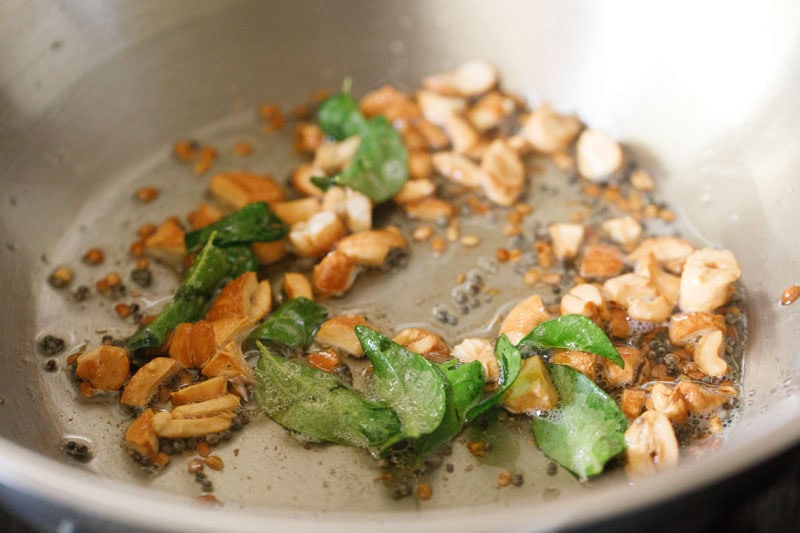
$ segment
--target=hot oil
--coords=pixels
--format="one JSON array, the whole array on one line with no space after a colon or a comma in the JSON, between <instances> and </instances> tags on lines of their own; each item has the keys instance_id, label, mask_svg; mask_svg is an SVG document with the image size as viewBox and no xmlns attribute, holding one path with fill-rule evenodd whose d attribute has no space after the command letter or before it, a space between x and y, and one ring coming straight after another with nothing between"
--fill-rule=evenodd
<instances>
[{"instance_id":1,"label":"hot oil","mask_svg":"<svg viewBox=\"0 0 800 533\"><path fill-rule=\"evenodd\" d=\"M451 347L467 337L495 338L503 315L518 301L536 291L547 306L555 306L574 281L576 265L557 262L544 272L561 275L557 283L525 284L526 274L536 265L535 242L546 238L548 223L580 220L590 225L622 213L614 203L580 194L584 185L571 170L561 170L548 159L533 158L526 202L533 212L523 217L518 235L504 234L513 208L493 208L482 214L471 210L462 196L452 194L460 209L458 233L439 254L431 251L430 240L419 242L411 238L407 253L387 269L364 272L346 297L323 302L332 314L362 314L388 337L407 327L424 327L442 336ZM122 339L137 329L132 319L120 319L114 312L115 303L138 303L143 313L155 312L171 297L180 275L169 267L152 261L153 283L148 289L139 288L129 279L136 260L127 252L141 223L157 224L173 214L183 217L203 199L209 177L218 171L246 169L285 179L302 159L294 152L292 124L280 131L265 134L255 114L247 111L186 136L216 147L220 156L207 173L199 175L173 159L167 146L111 179L85 202L58 248L48 252L52 264L69 264L75 271L75 280L69 290L57 290L45 285L40 294L37 322L42 335L55 334L69 341L65 351L55 356L61 369L70 354L100 344L103 334ZM377 480L381 472L375 460L364 452L343 447L299 443L263 415L214 450L225 458L226 472L213 474L217 497L222 501L296 509L313 508L325 510L401 509L414 506L413 501L395 502ZM572 476L549 461L535 448L528 417L501 415L505 418L480 423L457 438L424 477L436 493L430 507L453 507L522 498L540 504L582 489ZM81 435L92 443L92 460L84 466L104 475L191 497L197 496L197 485L187 478L183 464L173 464L156 477L144 476L123 450L122 437L131 418L107 401L83 401L67 372L42 373L41 389L59 416L64 434ZM398 225L407 237L422 224L410 222L389 205L376 209L374 226ZM115 300L96 293L94 284L111 270L119 271L127 290ZM313 264L283 261L262 272L277 287L284 271L308 272ZM90 268L79 259L90 247L102 247L107 258L104 264ZM348 360L356 388L363 388L368 373L364 360ZM524 485L498 490L497 479L504 471L524 475ZM142 186L157 186L161 194L155 201L141 205L133 197ZM647 223L648 232L679 234L679 225L657 221ZM731 366L741 369L742 341L725 356ZM251 142L255 149L250 157L235 156L232 148L241 141ZM469 442L490 442L489 450L479 457L469 451ZM498 249L519 250L518 259L498 261ZM92 289L88 299L77 300L71 295L79 284ZM433 227L436 235L447 237L447 225ZM476 237L474 246L461 244L463 236ZM35 274L43 283L49 273L43 269ZM740 339L744 340L745 324L740 321ZM727 429L736 412L734 407L725 425ZM423 478L411 475L414 484Z\"/></svg>"}]
</instances>

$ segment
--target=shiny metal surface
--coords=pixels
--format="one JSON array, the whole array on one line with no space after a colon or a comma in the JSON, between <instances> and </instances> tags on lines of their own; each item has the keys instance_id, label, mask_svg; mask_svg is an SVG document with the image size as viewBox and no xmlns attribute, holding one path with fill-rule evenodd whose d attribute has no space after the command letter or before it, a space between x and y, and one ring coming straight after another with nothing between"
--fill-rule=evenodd
<instances>
[{"instance_id":1,"label":"shiny metal surface","mask_svg":"<svg viewBox=\"0 0 800 533\"><path fill-rule=\"evenodd\" d=\"M0 281L7 309L0 317L0 495L41 525L52 527L64 518L102 528L113 522L135 528L261 530L267 527L365 530L512 529L548 528L585 522L653 503L755 464L800 439L800 358L800 307L779 307L781 290L798 280L800 129L800 6L793 2L750 3L526 2L430 1L404 2L101 2L60 3L11 1L0 5ZM561 478L562 496L546 503L541 496L547 485L529 474L524 492L485 490L497 472L491 469L458 478L421 509L410 501L392 502L367 480L374 476L369 457L336 447L307 453L265 420L236 440L244 458L214 480L226 506L209 512L188 505L194 482L175 469L153 480L139 475L119 445L121 415L103 405L76 405L66 374L44 374L33 344L41 329L70 331L74 346L94 333L74 326L74 309L41 283L54 263L73 257L90 241L125 250L116 233L129 214L117 209L143 179L171 174L165 163L170 142L194 132L222 142L253 134L249 111L263 101L292 106L319 86L334 87L348 74L364 89L389 81L411 88L421 76L478 56L492 60L503 74L504 84L534 102L545 100L615 134L654 172L667 198L693 226L692 239L731 248L740 260L749 297L750 336L741 418L720 450L695 463L632 487L615 479L586 491ZM86 466L70 464L58 450L63 436L89 436L97 446L96 458ZM155 207L154 217L190 205L203 183L175 176L177 193ZM280 175L290 168L290 145L276 140L253 165ZM405 309L386 319L410 320ZM261 439L279 445L280 453L266 449Z\"/></svg>"}]
</instances>

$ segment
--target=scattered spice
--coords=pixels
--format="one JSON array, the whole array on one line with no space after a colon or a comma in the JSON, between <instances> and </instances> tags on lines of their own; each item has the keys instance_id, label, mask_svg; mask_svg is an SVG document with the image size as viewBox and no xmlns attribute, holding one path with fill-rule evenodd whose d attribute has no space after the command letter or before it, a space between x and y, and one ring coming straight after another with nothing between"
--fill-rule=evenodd
<instances>
[{"instance_id":1,"label":"scattered spice","mask_svg":"<svg viewBox=\"0 0 800 533\"><path fill-rule=\"evenodd\" d=\"M800 286L796 285L791 285L782 293L781 298L781 304L785 306L789 305L795 302L800 296Z\"/></svg>"},{"instance_id":2,"label":"scattered spice","mask_svg":"<svg viewBox=\"0 0 800 533\"><path fill-rule=\"evenodd\" d=\"M153 224L142 224L137 230L137 234L141 239L145 239L155 233L157 229L157 226Z\"/></svg>"},{"instance_id":3,"label":"scattered spice","mask_svg":"<svg viewBox=\"0 0 800 533\"><path fill-rule=\"evenodd\" d=\"M198 142L194 140L180 140L173 147L173 156L180 161L187 162L192 161L197 155L200 146Z\"/></svg>"},{"instance_id":4,"label":"scattered spice","mask_svg":"<svg viewBox=\"0 0 800 533\"><path fill-rule=\"evenodd\" d=\"M204 471L205 466L205 462L200 458L192 458L187 465L187 469L189 473L194 474L200 473Z\"/></svg>"},{"instance_id":5,"label":"scattered spice","mask_svg":"<svg viewBox=\"0 0 800 533\"><path fill-rule=\"evenodd\" d=\"M66 266L60 266L51 273L48 278L48 283L54 288L59 289L67 287L72 281L74 276L72 270Z\"/></svg>"},{"instance_id":6,"label":"scattered spice","mask_svg":"<svg viewBox=\"0 0 800 533\"><path fill-rule=\"evenodd\" d=\"M119 318L128 318L132 313L131 306L126 304L120 303L115 305L114 309Z\"/></svg>"},{"instance_id":7,"label":"scattered spice","mask_svg":"<svg viewBox=\"0 0 800 533\"><path fill-rule=\"evenodd\" d=\"M285 123L285 119L279 107L275 104L264 104L259 108L258 115L266 124L264 129L268 132L275 131L282 129Z\"/></svg>"},{"instance_id":8,"label":"scattered spice","mask_svg":"<svg viewBox=\"0 0 800 533\"><path fill-rule=\"evenodd\" d=\"M147 268L138 268L138 267L132 271L130 275L132 281L141 287L147 287L151 286L152 282L152 272Z\"/></svg>"},{"instance_id":9,"label":"scattered spice","mask_svg":"<svg viewBox=\"0 0 800 533\"><path fill-rule=\"evenodd\" d=\"M92 248L85 253L83 257L83 262L88 265L92 266L96 266L102 264L105 259L104 253L101 249L97 248Z\"/></svg>"},{"instance_id":10,"label":"scattered spice","mask_svg":"<svg viewBox=\"0 0 800 533\"><path fill-rule=\"evenodd\" d=\"M473 456L480 457L485 456L486 452L490 450L490 445L485 442L479 441L477 442L468 442L467 447L469 451Z\"/></svg>"},{"instance_id":11,"label":"scattered spice","mask_svg":"<svg viewBox=\"0 0 800 533\"><path fill-rule=\"evenodd\" d=\"M432 488L429 484L425 483L420 483L417 488L417 498L423 501L430 500L433 494Z\"/></svg>"},{"instance_id":12,"label":"scattered spice","mask_svg":"<svg viewBox=\"0 0 800 533\"><path fill-rule=\"evenodd\" d=\"M142 187L137 190L136 194L136 198L139 202L144 203L148 203L158 198L159 194L159 190L154 187Z\"/></svg>"},{"instance_id":13,"label":"scattered spice","mask_svg":"<svg viewBox=\"0 0 800 533\"><path fill-rule=\"evenodd\" d=\"M441 237L434 237L430 242L430 247L431 251L435 253L439 253L443 252L446 248L446 240Z\"/></svg>"},{"instance_id":14,"label":"scattered spice","mask_svg":"<svg viewBox=\"0 0 800 533\"><path fill-rule=\"evenodd\" d=\"M144 241L136 241L131 244L129 251L135 257L141 256L144 252Z\"/></svg>"},{"instance_id":15,"label":"scattered spice","mask_svg":"<svg viewBox=\"0 0 800 533\"><path fill-rule=\"evenodd\" d=\"M217 158L218 154L216 148L205 146L201 148L198 159L193 168L195 174L200 175L208 171Z\"/></svg>"},{"instance_id":16,"label":"scattered spice","mask_svg":"<svg viewBox=\"0 0 800 533\"><path fill-rule=\"evenodd\" d=\"M195 502L199 504L206 505L210 505L215 506L220 504L216 497L212 494L204 494L195 498Z\"/></svg>"},{"instance_id":17,"label":"scattered spice","mask_svg":"<svg viewBox=\"0 0 800 533\"><path fill-rule=\"evenodd\" d=\"M38 347L40 352L46 355L54 355L60 353L65 349L66 345L64 340L58 337L51 335L46 335L38 342Z\"/></svg>"},{"instance_id":18,"label":"scattered spice","mask_svg":"<svg viewBox=\"0 0 800 533\"><path fill-rule=\"evenodd\" d=\"M205 458L205 464L210 468L214 470L221 471L224 467L224 462L219 456L215 455L210 455Z\"/></svg>"},{"instance_id":19,"label":"scattered spice","mask_svg":"<svg viewBox=\"0 0 800 533\"><path fill-rule=\"evenodd\" d=\"M197 444L196 451L200 456L205 458L209 456L211 452L211 447L206 441L202 441Z\"/></svg>"},{"instance_id":20,"label":"scattered spice","mask_svg":"<svg viewBox=\"0 0 800 533\"><path fill-rule=\"evenodd\" d=\"M252 144L245 141L243 141L236 144L233 149L234 154L239 157L247 157L253 154L254 149Z\"/></svg>"}]
</instances>

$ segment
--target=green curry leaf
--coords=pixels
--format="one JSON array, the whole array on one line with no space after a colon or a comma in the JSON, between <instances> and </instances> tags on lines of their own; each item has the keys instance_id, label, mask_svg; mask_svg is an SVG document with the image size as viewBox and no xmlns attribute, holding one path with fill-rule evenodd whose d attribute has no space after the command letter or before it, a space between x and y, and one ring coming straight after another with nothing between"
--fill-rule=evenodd
<instances>
[{"instance_id":1,"label":"green curry leaf","mask_svg":"<svg viewBox=\"0 0 800 533\"><path fill-rule=\"evenodd\" d=\"M349 166L334 178L336 183L348 186L364 194L377 203L383 202L393 197L404 185L408 177L408 153L399 134L384 116L378 116L369 120L360 132L361 140Z\"/></svg>"},{"instance_id":2,"label":"green curry leaf","mask_svg":"<svg viewBox=\"0 0 800 533\"><path fill-rule=\"evenodd\" d=\"M467 364L459 364L454 360L435 365L444 376L446 389L446 410L442 421L435 431L419 438L415 444L416 453L422 457L438 450L441 446L450 441L458 435L464 427L467 410L477 402L483 393L484 376L480 362L474 361Z\"/></svg>"},{"instance_id":3,"label":"green curry leaf","mask_svg":"<svg viewBox=\"0 0 800 533\"><path fill-rule=\"evenodd\" d=\"M255 400L268 416L287 429L324 441L364 448L379 447L400 432L400 422L392 410L369 400L334 376L312 367L280 357L269 352L262 344L258 343L261 355L255 371L256 381Z\"/></svg>"},{"instance_id":4,"label":"green curry leaf","mask_svg":"<svg viewBox=\"0 0 800 533\"><path fill-rule=\"evenodd\" d=\"M329 97L321 104L318 110L318 118L319 124L324 133L338 141L344 140L348 137L359 134L365 127L367 120L360 111L357 102L349 93L343 92Z\"/></svg>"},{"instance_id":5,"label":"green curry leaf","mask_svg":"<svg viewBox=\"0 0 800 533\"><path fill-rule=\"evenodd\" d=\"M313 339L314 335L320 326L328 317L328 313L325 308L306 298L300 297L287 301L267 317L265 321L250 334L248 338L293 347L304 347L309 345Z\"/></svg>"},{"instance_id":6,"label":"green curry leaf","mask_svg":"<svg viewBox=\"0 0 800 533\"><path fill-rule=\"evenodd\" d=\"M355 331L366 355L372 364L373 372L369 386L370 393L373 398L391 407L397 415L401 424L401 431L394 441L386 442L385 447L405 438L416 438L435 431L444 418L446 407L446 389L444 379L440 371L431 362L369 328L362 326L356 326Z\"/></svg>"},{"instance_id":7,"label":"green curry leaf","mask_svg":"<svg viewBox=\"0 0 800 533\"><path fill-rule=\"evenodd\" d=\"M594 353L610 360L624 369L624 361L616 349L601 328L585 316L574 314L569 314L543 322L534 328L519 342L518 347L530 346L538 350L565 349Z\"/></svg>"},{"instance_id":8,"label":"green curry leaf","mask_svg":"<svg viewBox=\"0 0 800 533\"><path fill-rule=\"evenodd\" d=\"M532 421L534 437L538 446L546 455L583 479L601 473L606 462L623 451L625 447L624 433L627 428L627 421L614 400L586 376L568 366L548 364L552 380L559 396L558 408L534 416Z\"/></svg>"},{"instance_id":9,"label":"green curry leaf","mask_svg":"<svg viewBox=\"0 0 800 533\"><path fill-rule=\"evenodd\" d=\"M216 232L215 245L222 247L237 244L247 244L255 242L269 242L282 239L288 232L286 224L276 216L265 202L256 202L247 205L235 212L201 229L185 234L185 242L187 251L192 252L206 242L211 234Z\"/></svg>"},{"instance_id":10,"label":"green curry leaf","mask_svg":"<svg viewBox=\"0 0 800 533\"><path fill-rule=\"evenodd\" d=\"M140 329L126 340L126 346L132 353L160 348L165 342L168 332L182 322L193 322L201 317L214 292L230 276L230 265L225 253L213 243L214 234L212 233L190 267L180 284L172 301L168 303L154 320Z\"/></svg>"}]
</instances>

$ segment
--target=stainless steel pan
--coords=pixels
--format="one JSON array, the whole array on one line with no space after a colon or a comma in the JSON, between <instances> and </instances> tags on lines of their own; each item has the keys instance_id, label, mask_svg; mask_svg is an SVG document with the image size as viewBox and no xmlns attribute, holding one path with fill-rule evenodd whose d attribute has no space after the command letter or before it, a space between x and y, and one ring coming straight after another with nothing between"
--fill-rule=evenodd
<instances>
[{"instance_id":1,"label":"stainless steel pan","mask_svg":"<svg viewBox=\"0 0 800 533\"><path fill-rule=\"evenodd\" d=\"M141 2L26 2L13 0L0 4L0 267L4 310L0 315L0 490L3 500L43 528L72 522L104 529L111 525L145 529L262 530L267 528L381 530L522 530L585 523L655 503L746 469L800 439L800 315L800 306L782 308L777 300L785 287L799 280L800 126L800 5L790 1L697 3L465 1ZM65 334L73 347L98 335L76 320L76 307L42 283L54 263L76 259L88 243L100 242L122 253L119 230L129 214L110 208L149 175L165 176L168 144L191 133L232 141L257 103L274 101L289 107L320 86L335 87L346 74L364 90L388 81L411 88L421 76L476 57L491 59L503 74L504 84L534 101L547 100L560 109L579 111L587 123L612 131L658 178L666 197L690 223L691 238L732 249L740 260L749 297L749 341L740 418L720 449L675 471L635 485L614 478L589 489L576 488L565 473L549 480L535 452L525 459L526 485L519 491L493 489L497 471L489 467L454 474L429 503L393 502L371 480L376 473L365 455L333 447L306 452L263 418L224 449L227 471L214 479L224 507L206 511L189 505L195 486L179 465L158 478L143 477L125 456L120 442L122 415L106 405L78 403L65 372L45 373L33 342L43 331ZM203 185L178 176L172 190L185 186L186 196L174 194L160 203L153 216L186 206ZM94 459L79 465L60 452L64 437L89 438ZM279 175L290 167L278 140L254 163ZM392 311L391 319L410 320L415 309L410 304ZM560 498L543 497L552 487L560 487Z\"/></svg>"}]
</instances>

